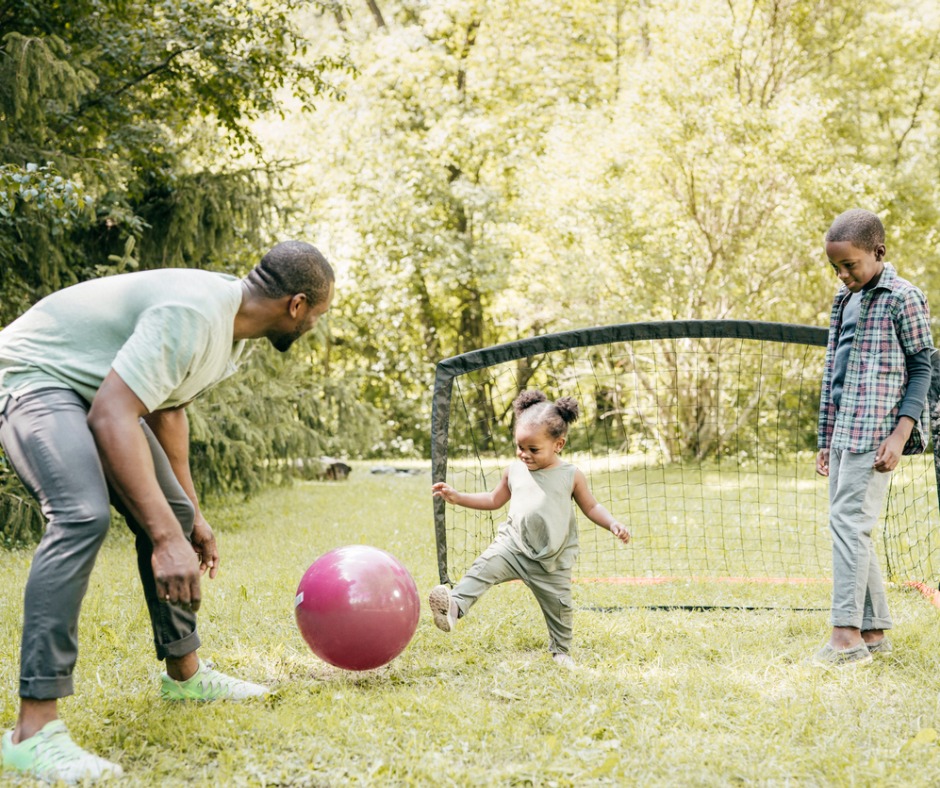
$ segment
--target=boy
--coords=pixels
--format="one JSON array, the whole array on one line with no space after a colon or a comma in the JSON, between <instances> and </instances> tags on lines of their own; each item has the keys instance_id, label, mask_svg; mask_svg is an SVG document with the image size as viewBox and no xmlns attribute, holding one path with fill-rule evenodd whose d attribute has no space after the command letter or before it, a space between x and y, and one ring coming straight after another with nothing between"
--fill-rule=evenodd
<instances>
[{"instance_id":1,"label":"boy","mask_svg":"<svg viewBox=\"0 0 940 788\"><path fill-rule=\"evenodd\" d=\"M869 211L854 208L839 215L824 236L828 261L843 285L834 299L822 386L818 436L817 474L829 477L830 529L833 539L833 589L830 640L813 657L814 664L842 666L870 663L873 654L892 650L884 632L892 626L881 575L870 535L881 511L890 476L901 455L920 453L926 448L925 402L931 375L932 342L927 301L922 291L898 276L893 266L885 262L885 231L879 218Z\"/></svg>"}]
</instances>

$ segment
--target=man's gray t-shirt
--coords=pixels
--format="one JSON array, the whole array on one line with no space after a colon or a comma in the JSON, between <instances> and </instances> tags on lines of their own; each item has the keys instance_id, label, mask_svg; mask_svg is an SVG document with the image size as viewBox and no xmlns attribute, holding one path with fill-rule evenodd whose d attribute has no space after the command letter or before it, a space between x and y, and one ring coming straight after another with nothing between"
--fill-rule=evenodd
<instances>
[{"instance_id":1,"label":"man's gray t-shirt","mask_svg":"<svg viewBox=\"0 0 940 788\"><path fill-rule=\"evenodd\" d=\"M242 299L241 280L229 275L193 269L162 269L125 274L87 281L58 291L43 299L0 332L0 413L9 397L44 388L69 388L91 403L105 376L113 369L150 411L183 405L234 372L245 341L233 342L234 319Z\"/></svg>"}]
</instances>

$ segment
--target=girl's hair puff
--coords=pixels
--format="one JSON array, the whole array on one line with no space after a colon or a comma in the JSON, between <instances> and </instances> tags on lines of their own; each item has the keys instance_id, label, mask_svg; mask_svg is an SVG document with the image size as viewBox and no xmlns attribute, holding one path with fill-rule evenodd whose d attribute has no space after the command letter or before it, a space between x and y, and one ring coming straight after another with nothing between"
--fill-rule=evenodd
<instances>
[{"instance_id":1,"label":"girl's hair puff","mask_svg":"<svg viewBox=\"0 0 940 788\"><path fill-rule=\"evenodd\" d=\"M527 390L520 393L513 402L512 406L517 423L522 420L535 422L544 426L552 438L556 439L566 436L568 431L568 425L577 420L580 410L578 402L572 397L568 396L562 397L554 402L549 401L545 394L538 390Z\"/></svg>"}]
</instances>

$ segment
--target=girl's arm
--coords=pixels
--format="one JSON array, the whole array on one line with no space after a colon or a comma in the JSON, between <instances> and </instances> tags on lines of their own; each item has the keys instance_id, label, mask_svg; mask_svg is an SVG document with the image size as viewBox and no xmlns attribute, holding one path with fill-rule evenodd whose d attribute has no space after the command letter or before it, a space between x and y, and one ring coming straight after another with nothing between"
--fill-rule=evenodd
<instances>
[{"instance_id":1,"label":"girl's arm","mask_svg":"<svg viewBox=\"0 0 940 788\"><path fill-rule=\"evenodd\" d=\"M435 483L432 487L433 496L442 498L449 503L477 510L495 510L500 508L508 502L511 496L508 480L508 467L492 492L478 493L463 493L459 492L444 482Z\"/></svg>"},{"instance_id":2,"label":"girl's arm","mask_svg":"<svg viewBox=\"0 0 940 788\"><path fill-rule=\"evenodd\" d=\"M576 469L572 494L581 511L594 523L608 530L624 543L629 542L631 537L626 527L612 516L606 508L597 501L590 490L585 476L580 470Z\"/></svg>"}]
</instances>

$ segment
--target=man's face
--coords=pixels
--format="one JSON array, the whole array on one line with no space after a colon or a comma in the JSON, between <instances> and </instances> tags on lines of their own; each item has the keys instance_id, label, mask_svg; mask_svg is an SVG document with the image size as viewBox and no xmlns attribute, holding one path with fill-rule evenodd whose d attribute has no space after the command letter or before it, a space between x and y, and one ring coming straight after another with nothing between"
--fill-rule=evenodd
<instances>
[{"instance_id":1,"label":"man's face","mask_svg":"<svg viewBox=\"0 0 940 788\"><path fill-rule=\"evenodd\" d=\"M880 245L873 251L861 249L848 241L831 241L826 243L826 252L829 262L840 281L853 293L859 292L871 279L882 271L884 266L882 260L885 250L884 246Z\"/></svg>"},{"instance_id":2,"label":"man's face","mask_svg":"<svg viewBox=\"0 0 940 788\"><path fill-rule=\"evenodd\" d=\"M290 317L288 326L270 335L269 339L274 347L281 352L285 352L293 345L295 341L314 328L320 317L327 312L332 303L334 292L334 284L331 282L328 297L318 304L312 305L304 298L296 307L296 314Z\"/></svg>"}]
</instances>

